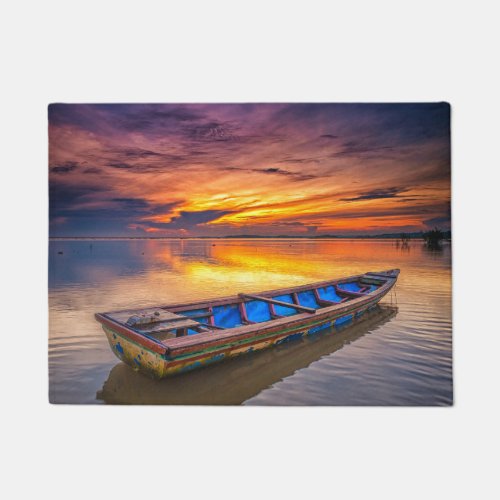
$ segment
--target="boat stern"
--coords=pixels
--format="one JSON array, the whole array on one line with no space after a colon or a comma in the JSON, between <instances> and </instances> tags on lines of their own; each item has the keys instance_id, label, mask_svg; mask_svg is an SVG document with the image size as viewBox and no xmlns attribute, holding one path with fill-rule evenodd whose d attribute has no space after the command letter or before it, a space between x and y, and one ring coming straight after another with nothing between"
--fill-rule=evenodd
<instances>
[{"instance_id":1,"label":"boat stern","mask_svg":"<svg viewBox=\"0 0 500 500\"><path fill-rule=\"evenodd\" d=\"M139 371L146 374L152 378L159 379L164 376L166 365L165 359L157 353L155 353L123 336L106 326L102 325L112 351L118 359L129 365L135 371Z\"/></svg>"}]
</instances>

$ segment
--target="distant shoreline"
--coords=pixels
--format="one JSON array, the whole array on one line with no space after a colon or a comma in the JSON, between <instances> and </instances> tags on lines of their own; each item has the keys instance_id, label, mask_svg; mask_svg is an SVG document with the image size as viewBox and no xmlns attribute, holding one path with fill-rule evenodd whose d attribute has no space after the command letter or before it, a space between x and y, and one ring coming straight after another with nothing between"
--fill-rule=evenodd
<instances>
[{"instance_id":1,"label":"distant shoreline","mask_svg":"<svg viewBox=\"0 0 500 500\"><path fill-rule=\"evenodd\" d=\"M64 240L201 240L206 240L247 239L292 239L315 240L359 239L373 240L374 239L394 239L401 240L402 233L396 234L391 233L389 234L355 236L338 236L334 235L306 236L287 235L271 236L247 235L221 236L194 236L184 237L176 236L170 237L164 236L160 237L136 236L120 236L112 237L90 236L49 236L49 240L59 241ZM423 240L423 233L407 233L406 237L411 240ZM445 234L445 240L451 240L451 235L448 230Z\"/></svg>"}]
</instances>

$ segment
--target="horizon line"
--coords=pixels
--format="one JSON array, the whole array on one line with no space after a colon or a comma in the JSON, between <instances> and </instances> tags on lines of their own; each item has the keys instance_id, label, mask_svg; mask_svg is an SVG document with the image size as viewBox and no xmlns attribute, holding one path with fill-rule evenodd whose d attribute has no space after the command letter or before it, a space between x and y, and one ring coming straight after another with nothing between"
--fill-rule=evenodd
<instances>
[{"instance_id":1,"label":"horizon line","mask_svg":"<svg viewBox=\"0 0 500 500\"><path fill-rule=\"evenodd\" d=\"M424 231L408 233L382 233L362 235L282 235L236 235L214 236L129 236L125 235L117 236L49 236L49 240L58 239L134 239L142 240L145 239L155 239L159 240L170 239L174 240L179 239L251 239L255 238L264 239L354 239L392 238L399 238L404 235L412 239L416 239L423 238ZM450 233L451 237L451 230L444 230L443 233Z\"/></svg>"}]
</instances>

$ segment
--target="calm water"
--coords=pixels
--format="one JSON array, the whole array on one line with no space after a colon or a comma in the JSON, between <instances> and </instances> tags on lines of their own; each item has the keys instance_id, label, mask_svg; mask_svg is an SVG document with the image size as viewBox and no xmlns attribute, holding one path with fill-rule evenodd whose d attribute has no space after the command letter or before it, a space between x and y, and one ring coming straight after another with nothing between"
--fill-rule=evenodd
<instances>
[{"instance_id":1,"label":"calm water","mask_svg":"<svg viewBox=\"0 0 500 500\"><path fill-rule=\"evenodd\" d=\"M436 252L427 251L420 242L411 242L409 248L401 248L391 241L339 240L228 240L107 240L51 241L49 247L49 381L50 401L61 403L222 404L271 405L452 405L451 252L449 245ZM335 334L322 334L162 381L152 381L134 372L115 358L99 325L93 318L94 313L116 309L148 306L278 288L395 267L402 269L396 290L382 301L380 308L361 322Z\"/></svg>"}]
</instances>

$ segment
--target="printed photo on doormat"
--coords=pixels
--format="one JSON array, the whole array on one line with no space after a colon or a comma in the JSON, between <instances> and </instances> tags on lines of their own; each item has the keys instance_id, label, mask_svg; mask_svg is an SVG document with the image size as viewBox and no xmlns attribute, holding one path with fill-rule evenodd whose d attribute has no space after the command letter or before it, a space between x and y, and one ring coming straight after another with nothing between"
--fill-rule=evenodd
<instances>
[{"instance_id":1,"label":"printed photo on doormat","mask_svg":"<svg viewBox=\"0 0 500 500\"><path fill-rule=\"evenodd\" d=\"M443 103L328 103L50 104L48 108L49 139L49 401L58 404L356 406L442 406L453 405L451 292L450 105Z\"/></svg>"}]
</instances>

